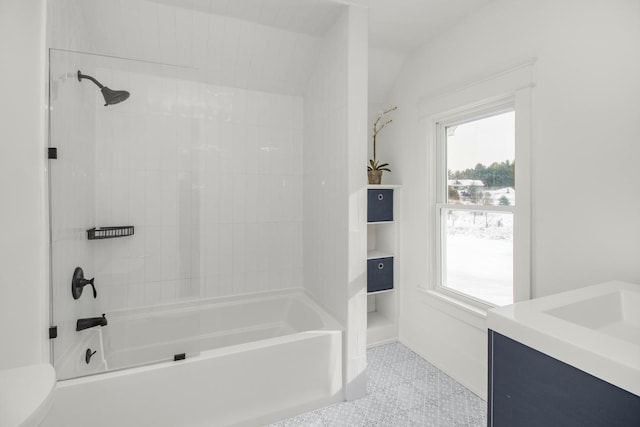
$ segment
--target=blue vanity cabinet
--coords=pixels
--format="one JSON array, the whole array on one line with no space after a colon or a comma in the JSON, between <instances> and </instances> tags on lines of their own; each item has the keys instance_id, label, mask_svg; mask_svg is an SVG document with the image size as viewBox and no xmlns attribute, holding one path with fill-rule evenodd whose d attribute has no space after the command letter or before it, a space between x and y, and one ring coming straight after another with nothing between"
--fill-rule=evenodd
<instances>
[{"instance_id":1,"label":"blue vanity cabinet","mask_svg":"<svg viewBox=\"0 0 640 427\"><path fill-rule=\"evenodd\" d=\"M640 397L494 331L489 330L488 408L487 417L489 427L543 427L547 426L570 427L640 427Z\"/></svg>"}]
</instances>

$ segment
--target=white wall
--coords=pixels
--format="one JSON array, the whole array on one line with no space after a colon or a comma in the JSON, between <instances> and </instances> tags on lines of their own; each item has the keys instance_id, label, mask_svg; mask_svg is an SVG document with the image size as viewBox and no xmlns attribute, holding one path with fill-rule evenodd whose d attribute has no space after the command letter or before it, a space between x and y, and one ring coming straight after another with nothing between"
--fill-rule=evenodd
<instances>
[{"instance_id":1,"label":"white wall","mask_svg":"<svg viewBox=\"0 0 640 427\"><path fill-rule=\"evenodd\" d=\"M50 45L62 49L185 66L197 69L199 81L224 86L292 95L302 95L306 89L307 83L316 61L319 37L289 30L263 25L232 17L221 15L214 7L213 14L202 10L194 2L162 0L113 0L106 6L102 0L51 0L49 15L52 27ZM339 10L341 5L333 5Z\"/></svg>"},{"instance_id":2,"label":"white wall","mask_svg":"<svg viewBox=\"0 0 640 427\"><path fill-rule=\"evenodd\" d=\"M366 364L366 301L365 297L366 257L365 180L366 98L367 31L366 11L358 7L350 7L329 31L323 41L316 68L311 77L304 99L304 133L303 172L304 184L303 207L303 263L304 287L345 326L345 379L348 399L360 397L366 392L366 380L363 374Z\"/></svg>"},{"instance_id":3,"label":"white wall","mask_svg":"<svg viewBox=\"0 0 640 427\"><path fill-rule=\"evenodd\" d=\"M634 193L635 184L640 180L637 164L639 158L640 110L640 48L640 4L634 0L603 1L504 0L493 2L422 48L407 60L388 101L399 106L386 138L394 144L380 144L380 156L394 165L393 176L404 184L403 251L405 257L402 286L401 340L480 395L486 392L486 332L424 303L416 288L425 285L425 262L427 243L422 237L427 233L423 214L428 209L424 195L427 184L425 135L419 123L417 107L418 100L442 94L500 71L533 57L537 58L534 95L533 164L532 296L543 296L611 279L618 279L640 282L640 222L638 218L640 200Z\"/></svg>"},{"instance_id":4,"label":"white wall","mask_svg":"<svg viewBox=\"0 0 640 427\"><path fill-rule=\"evenodd\" d=\"M203 116L196 113L196 127L200 127L193 139L199 148L191 152L191 162L203 162L193 169L192 176L198 169L200 178L192 177L193 184L200 187L200 226L192 229L192 239L201 241L200 251L193 247L190 257L201 264L200 275L193 266L191 274L195 281L200 276L201 294L210 297L298 287L302 287L302 256L303 232L302 221L303 163L302 156L303 148L302 97L204 84L199 84L196 89L198 94L207 94ZM229 110L230 119L215 116L216 109Z\"/></svg>"},{"instance_id":5,"label":"white wall","mask_svg":"<svg viewBox=\"0 0 640 427\"><path fill-rule=\"evenodd\" d=\"M304 100L303 196L304 248L303 258L304 272L304 285L341 323L346 324L346 309L345 304L347 292L344 280L347 276L348 248L346 243L348 218L347 201L347 170L348 160L346 154L348 139L347 116L347 69L348 14L344 13L325 36L319 54L317 67L311 76Z\"/></svg>"},{"instance_id":6,"label":"white wall","mask_svg":"<svg viewBox=\"0 0 640 427\"><path fill-rule=\"evenodd\" d=\"M47 359L47 276L45 210L44 93L44 31L45 3L41 0L5 0L0 3L0 50L3 64L0 76L0 139L4 154L0 158L0 220L3 225L0 249L0 339L2 350L0 354L0 369L15 367L40 362Z\"/></svg>"},{"instance_id":7,"label":"white wall","mask_svg":"<svg viewBox=\"0 0 640 427\"><path fill-rule=\"evenodd\" d=\"M381 49L369 48L368 63L368 118L367 122L368 140L368 159L373 158L372 131L372 126L378 114L390 107L387 103L388 98L405 61L407 56L406 54ZM397 182L396 177L391 173L385 172L383 178L382 182L388 184ZM378 141L382 144L394 144L394 141L389 141L385 138L386 130L378 136ZM392 172L394 165L390 165ZM386 160L380 159L383 164ZM394 117L392 115L385 118Z\"/></svg>"}]
</instances>

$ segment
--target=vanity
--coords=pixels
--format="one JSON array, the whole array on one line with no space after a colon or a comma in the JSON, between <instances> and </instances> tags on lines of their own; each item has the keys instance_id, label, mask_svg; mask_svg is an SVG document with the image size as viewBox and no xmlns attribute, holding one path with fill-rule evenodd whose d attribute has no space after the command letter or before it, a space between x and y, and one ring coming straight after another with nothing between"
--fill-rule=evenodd
<instances>
[{"instance_id":1,"label":"vanity","mask_svg":"<svg viewBox=\"0 0 640 427\"><path fill-rule=\"evenodd\" d=\"M489 371L488 386L488 425L496 427L510 426L615 427L640 427L640 284L614 281L489 310L487 318Z\"/></svg>"}]
</instances>

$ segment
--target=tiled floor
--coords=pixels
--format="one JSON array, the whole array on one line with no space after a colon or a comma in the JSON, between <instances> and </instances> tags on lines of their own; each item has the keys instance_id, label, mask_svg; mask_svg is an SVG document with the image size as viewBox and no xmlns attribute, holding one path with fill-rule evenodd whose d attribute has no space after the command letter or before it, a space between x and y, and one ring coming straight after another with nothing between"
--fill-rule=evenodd
<instances>
[{"instance_id":1,"label":"tiled floor","mask_svg":"<svg viewBox=\"0 0 640 427\"><path fill-rule=\"evenodd\" d=\"M271 427L310 426L326 427L387 426L393 427L416 426L451 427L486 427L486 402L442 372L400 343L393 343L368 349L368 396L356 401L339 403L272 424Z\"/></svg>"}]
</instances>

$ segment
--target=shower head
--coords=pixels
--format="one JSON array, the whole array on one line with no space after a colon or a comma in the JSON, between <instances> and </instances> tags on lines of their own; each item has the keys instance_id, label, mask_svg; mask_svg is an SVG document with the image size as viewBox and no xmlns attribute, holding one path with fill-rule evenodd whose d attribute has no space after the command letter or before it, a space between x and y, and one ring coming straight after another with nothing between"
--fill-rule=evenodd
<instances>
[{"instance_id":1,"label":"shower head","mask_svg":"<svg viewBox=\"0 0 640 427\"><path fill-rule=\"evenodd\" d=\"M82 81L83 78L91 81L95 84L100 88L102 93L105 100L105 106L117 104L124 101L129 98L130 94L129 92L120 90L113 90L103 85L98 81L94 78L90 76L82 74L80 70L78 70L77 75L79 81Z\"/></svg>"},{"instance_id":2,"label":"shower head","mask_svg":"<svg viewBox=\"0 0 640 427\"><path fill-rule=\"evenodd\" d=\"M112 90L107 87L102 87L101 91L105 100L105 106L109 105L113 105L124 101L129 98L130 94L128 91L118 90Z\"/></svg>"}]
</instances>

